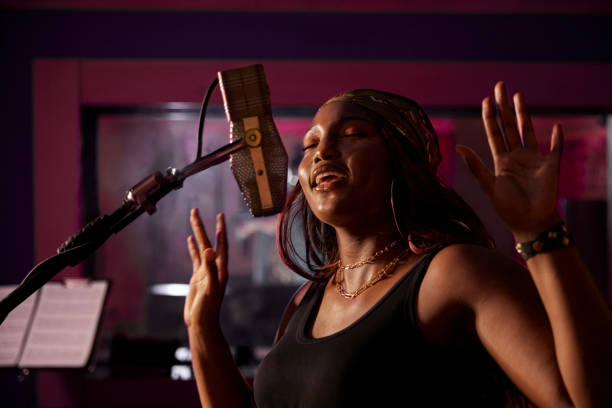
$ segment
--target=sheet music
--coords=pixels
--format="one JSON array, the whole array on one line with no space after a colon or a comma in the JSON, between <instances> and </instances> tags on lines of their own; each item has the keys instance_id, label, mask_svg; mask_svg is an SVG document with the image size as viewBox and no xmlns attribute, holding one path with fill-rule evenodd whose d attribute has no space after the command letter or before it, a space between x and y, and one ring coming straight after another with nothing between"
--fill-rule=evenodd
<instances>
[{"instance_id":1,"label":"sheet music","mask_svg":"<svg viewBox=\"0 0 612 408\"><path fill-rule=\"evenodd\" d=\"M78 284L66 284L55 282L48 282L41 290L38 306L24 347L24 351L19 363L19 367L84 367L87 363L94 343L99 320L101 315L108 286L108 281L97 281L89 282L85 281Z\"/></svg>"},{"instance_id":2,"label":"sheet music","mask_svg":"<svg viewBox=\"0 0 612 408\"><path fill-rule=\"evenodd\" d=\"M8 315L0 327L0 367L12 367L17 366L22 349L22 347L32 315L38 294L38 292L33 294L12 311ZM11 286L0 286L0 299L3 299L11 293L18 285Z\"/></svg>"}]
</instances>

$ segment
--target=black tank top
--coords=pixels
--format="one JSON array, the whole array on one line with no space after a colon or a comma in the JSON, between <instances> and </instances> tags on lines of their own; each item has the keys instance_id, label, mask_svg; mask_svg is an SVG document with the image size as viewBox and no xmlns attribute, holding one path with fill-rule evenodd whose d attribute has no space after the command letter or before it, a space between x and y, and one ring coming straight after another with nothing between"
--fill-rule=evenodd
<instances>
[{"instance_id":1,"label":"black tank top","mask_svg":"<svg viewBox=\"0 0 612 408\"><path fill-rule=\"evenodd\" d=\"M496 378L501 372L486 353L468 353L435 345L422 334L417 324L416 301L419 288L431 260L439 249L422 257L374 306L355 322L341 331L322 338L313 338L308 335L323 296L326 283L312 283L290 321L283 335L259 366L254 381L255 400L259 408L278 407L370 407L401 406L411 407L464 406L503 406L505 398Z\"/></svg>"}]
</instances>

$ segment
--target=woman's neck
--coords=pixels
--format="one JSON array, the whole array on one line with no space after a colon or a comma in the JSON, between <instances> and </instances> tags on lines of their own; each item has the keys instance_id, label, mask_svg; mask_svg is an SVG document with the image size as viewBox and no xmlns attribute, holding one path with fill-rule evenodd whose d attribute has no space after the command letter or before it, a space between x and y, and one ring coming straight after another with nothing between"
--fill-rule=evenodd
<instances>
[{"instance_id":1,"label":"woman's neck","mask_svg":"<svg viewBox=\"0 0 612 408\"><path fill-rule=\"evenodd\" d=\"M349 293L354 292L368 282L378 273L388 265L391 260L405 250L405 245L394 245L393 243L399 239L393 228L387 228L367 234L357 234L341 229L336 229L336 235L338 244L340 259L340 266L333 281L339 279L343 281L342 285Z\"/></svg>"},{"instance_id":2,"label":"woman's neck","mask_svg":"<svg viewBox=\"0 0 612 408\"><path fill-rule=\"evenodd\" d=\"M340 259L341 264L345 265L350 264L354 264L371 256L376 252L384 248L397 239L397 235L393 228L378 228L375 230L367 232L361 231L351 231L341 228L336 228L336 234Z\"/></svg>"}]
</instances>

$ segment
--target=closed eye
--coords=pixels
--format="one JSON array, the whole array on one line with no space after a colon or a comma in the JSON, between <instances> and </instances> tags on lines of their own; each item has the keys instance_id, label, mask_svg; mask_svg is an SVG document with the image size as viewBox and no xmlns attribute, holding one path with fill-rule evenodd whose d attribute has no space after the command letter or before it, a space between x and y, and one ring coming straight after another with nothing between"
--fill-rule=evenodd
<instances>
[{"instance_id":1,"label":"closed eye","mask_svg":"<svg viewBox=\"0 0 612 408\"><path fill-rule=\"evenodd\" d=\"M359 137L366 136L369 134L366 132L356 132L352 133L348 133L341 136L343 137ZM302 151L305 152L310 149L315 147L319 144L317 143L312 143L308 145L307 145L302 148Z\"/></svg>"},{"instance_id":2,"label":"closed eye","mask_svg":"<svg viewBox=\"0 0 612 408\"><path fill-rule=\"evenodd\" d=\"M317 143L313 143L308 145L302 148L302 151L305 152L308 150L317 146Z\"/></svg>"}]
</instances>

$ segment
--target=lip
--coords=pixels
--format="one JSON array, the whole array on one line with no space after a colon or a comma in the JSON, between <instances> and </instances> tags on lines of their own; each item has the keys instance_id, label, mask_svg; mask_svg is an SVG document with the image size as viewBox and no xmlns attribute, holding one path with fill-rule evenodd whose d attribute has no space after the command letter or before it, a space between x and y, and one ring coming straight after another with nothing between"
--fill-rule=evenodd
<instances>
[{"instance_id":1,"label":"lip","mask_svg":"<svg viewBox=\"0 0 612 408\"><path fill-rule=\"evenodd\" d=\"M331 190L336 184L344 182L346 179L345 177L341 177L335 179L322 182L314 187L313 190L316 192L325 192Z\"/></svg>"},{"instance_id":2,"label":"lip","mask_svg":"<svg viewBox=\"0 0 612 408\"><path fill-rule=\"evenodd\" d=\"M314 168L311 174L310 182L310 186L316 191L325 191L332 185L343 180L348 176L348 172L347 168L343 165L339 163L328 162L321 164ZM315 182L317 176L324 172L333 172L342 174L345 177L343 177L322 183L320 185L316 185Z\"/></svg>"}]
</instances>

